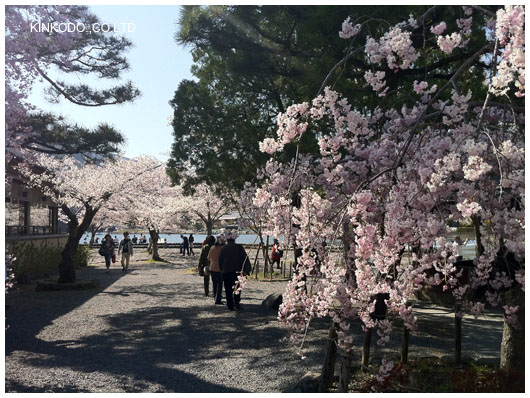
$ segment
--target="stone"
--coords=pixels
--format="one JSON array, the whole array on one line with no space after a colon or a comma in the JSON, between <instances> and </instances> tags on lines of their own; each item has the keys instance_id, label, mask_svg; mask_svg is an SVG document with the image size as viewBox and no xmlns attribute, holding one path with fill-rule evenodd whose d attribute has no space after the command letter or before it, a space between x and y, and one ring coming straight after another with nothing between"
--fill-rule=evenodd
<instances>
[{"instance_id":1,"label":"stone","mask_svg":"<svg viewBox=\"0 0 530 398\"><path fill-rule=\"evenodd\" d=\"M297 392L306 393L317 393L319 385L321 374L319 373L308 371L302 378L298 383L295 389Z\"/></svg>"},{"instance_id":2,"label":"stone","mask_svg":"<svg viewBox=\"0 0 530 398\"><path fill-rule=\"evenodd\" d=\"M313 372L309 371L304 375L296 385L290 387L283 391L285 393L317 393L320 381L321 375L320 373Z\"/></svg>"},{"instance_id":3,"label":"stone","mask_svg":"<svg viewBox=\"0 0 530 398\"><path fill-rule=\"evenodd\" d=\"M262 305L273 309L278 309L282 302L282 294L278 293L273 293L268 296L264 301L263 299Z\"/></svg>"}]
</instances>

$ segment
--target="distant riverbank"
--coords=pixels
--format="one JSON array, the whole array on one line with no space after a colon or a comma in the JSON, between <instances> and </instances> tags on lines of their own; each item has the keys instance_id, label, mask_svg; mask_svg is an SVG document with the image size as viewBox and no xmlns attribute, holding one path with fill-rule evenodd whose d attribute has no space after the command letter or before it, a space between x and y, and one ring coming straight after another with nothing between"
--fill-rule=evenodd
<instances>
[{"instance_id":1,"label":"distant riverbank","mask_svg":"<svg viewBox=\"0 0 530 398\"><path fill-rule=\"evenodd\" d=\"M237 242L243 244L259 244L259 239L256 234L242 234L238 237ZM160 234L160 241L164 243L164 239L169 243L183 243L179 233L175 234ZM196 243L202 243L206 239L207 235L205 234L193 234ZM135 236L138 238L142 235L146 237L149 242L149 233L138 233L130 232L130 236L131 238ZM82 243L90 241L91 234L85 233L81 241ZM123 237L122 233L110 233L111 236L121 240ZM99 243L107 233L97 233L94 238L98 238ZM271 245L273 240L270 236L269 241ZM189 237L189 234L181 234L187 237ZM267 237L264 237L265 242Z\"/></svg>"}]
</instances>

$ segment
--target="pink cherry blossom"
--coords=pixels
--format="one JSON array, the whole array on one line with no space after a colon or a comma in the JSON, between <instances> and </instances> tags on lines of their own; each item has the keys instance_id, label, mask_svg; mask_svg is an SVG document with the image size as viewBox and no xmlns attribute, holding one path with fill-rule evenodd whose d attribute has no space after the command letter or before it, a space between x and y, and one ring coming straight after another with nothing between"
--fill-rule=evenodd
<instances>
[{"instance_id":1,"label":"pink cherry blossom","mask_svg":"<svg viewBox=\"0 0 530 398\"><path fill-rule=\"evenodd\" d=\"M451 54L455 48L459 46L462 42L462 37L460 33L454 32L451 35L441 36L438 37L437 42L440 49L447 54Z\"/></svg>"},{"instance_id":2,"label":"pink cherry blossom","mask_svg":"<svg viewBox=\"0 0 530 398\"><path fill-rule=\"evenodd\" d=\"M447 28L447 26L445 22L440 22L439 24L430 28L431 32L436 35L438 36L442 34Z\"/></svg>"},{"instance_id":3,"label":"pink cherry blossom","mask_svg":"<svg viewBox=\"0 0 530 398\"><path fill-rule=\"evenodd\" d=\"M343 31L339 32L339 37L344 39L348 39L354 36L360 31L361 25L357 23L354 27L350 21L350 17L349 17L343 22L342 26L342 30Z\"/></svg>"}]
</instances>

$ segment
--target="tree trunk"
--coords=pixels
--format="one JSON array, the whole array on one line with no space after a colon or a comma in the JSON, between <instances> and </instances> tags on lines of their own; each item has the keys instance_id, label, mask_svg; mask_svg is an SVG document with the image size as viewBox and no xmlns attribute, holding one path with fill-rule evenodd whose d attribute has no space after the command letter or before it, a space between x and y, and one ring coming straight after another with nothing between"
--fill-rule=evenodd
<instances>
[{"instance_id":1,"label":"tree trunk","mask_svg":"<svg viewBox=\"0 0 530 398\"><path fill-rule=\"evenodd\" d=\"M61 254L62 257L59 266L59 283L73 283L76 279L74 261L74 257L78 247L79 241L76 236L77 236L76 230L74 230L69 232L69 236L66 245Z\"/></svg>"},{"instance_id":2,"label":"tree trunk","mask_svg":"<svg viewBox=\"0 0 530 398\"><path fill-rule=\"evenodd\" d=\"M343 255L345 260L349 263L348 258L348 254L354 239L352 228L349 220L343 223L342 227L343 251ZM356 285L356 278L355 273L354 264L351 264L351 271L347 275L350 280L352 285Z\"/></svg>"},{"instance_id":3,"label":"tree trunk","mask_svg":"<svg viewBox=\"0 0 530 398\"><path fill-rule=\"evenodd\" d=\"M89 247L92 248L94 244L95 238L95 236L97 232L97 230L93 227L91 232L91 236L89 244Z\"/></svg>"},{"instance_id":4,"label":"tree trunk","mask_svg":"<svg viewBox=\"0 0 530 398\"><path fill-rule=\"evenodd\" d=\"M263 268L264 278L267 271L268 273L269 262L270 264L268 257L269 238L269 237L267 234L267 244L263 243L262 248L263 255L264 261L264 270Z\"/></svg>"},{"instance_id":5,"label":"tree trunk","mask_svg":"<svg viewBox=\"0 0 530 398\"><path fill-rule=\"evenodd\" d=\"M524 306L525 302L524 293L518 286L505 293L504 298L504 304L510 306L520 306L516 314L519 325L518 327L513 327L508 324L505 319L504 324L503 335L501 345L501 358L500 365L501 369L510 372L517 371L524 375L525 363L525 344L524 340L525 334L524 322L525 322Z\"/></svg>"},{"instance_id":6,"label":"tree trunk","mask_svg":"<svg viewBox=\"0 0 530 398\"><path fill-rule=\"evenodd\" d=\"M89 207L85 209L85 214L81 224L78 223L77 216L71 209L66 206L62 206L62 209L69 219L68 228L69 226L69 234L67 242L61 254L62 257L59 266L59 283L72 283L76 280L74 260L81 238L88 229L95 215L99 209L93 209Z\"/></svg>"},{"instance_id":7,"label":"tree trunk","mask_svg":"<svg viewBox=\"0 0 530 398\"><path fill-rule=\"evenodd\" d=\"M158 249L158 243L159 235L158 231L150 229L148 229L150 235L151 241L151 243L152 259L156 261L163 261L163 259L159 256Z\"/></svg>"},{"instance_id":8,"label":"tree trunk","mask_svg":"<svg viewBox=\"0 0 530 398\"><path fill-rule=\"evenodd\" d=\"M208 222L206 224L207 232L207 236L211 236L212 235L213 227L213 223L211 219L209 218Z\"/></svg>"},{"instance_id":9,"label":"tree trunk","mask_svg":"<svg viewBox=\"0 0 530 398\"><path fill-rule=\"evenodd\" d=\"M91 235L90 244L89 242L89 247L92 248L94 243L95 237L95 235L99 232L101 227L102 227L102 224L98 225L99 226L92 225Z\"/></svg>"},{"instance_id":10,"label":"tree trunk","mask_svg":"<svg viewBox=\"0 0 530 398\"><path fill-rule=\"evenodd\" d=\"M473 224L476 242L476 256L478 257L483 255L485 251L484 247L482 243L482 235L480 231L481 219L480 217L475 215L471 217Z\"/></svg>"}]
</instances>

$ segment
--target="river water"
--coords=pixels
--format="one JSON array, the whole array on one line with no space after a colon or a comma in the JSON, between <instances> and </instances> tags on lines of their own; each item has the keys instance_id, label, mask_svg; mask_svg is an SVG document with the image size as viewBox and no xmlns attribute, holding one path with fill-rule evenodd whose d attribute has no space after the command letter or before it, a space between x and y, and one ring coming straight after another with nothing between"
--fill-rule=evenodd
<instances>
[{"instance_id":1,"label":"river water","mask_svg":"<svg viewBox=\"0 0 530 398\"><path fill-rule=\"evenodd\" d=\"M259 243L259 238L254 234L242 234L237 238L237 243L248 244ZM160 241L163 242L166 238L168 243L181 243L182 239L180 238L180 234L160 234ZM202 243L208 235L200 234L194 234L194 243ZM81 240L82 244L86 238L86 242L89 242L92 234L86 233ZM98 238L99 243L107 233L97 233L94 237ZM120 240L123 239L123 235L116 233L109 234L114 238L115 237ZM142 234L132 234L131 232L130 237L131 238L135 236L139 238ZM149 234L143 234L143 235L149 240ZM272 246L272 238L269 238L270 243ZM189 234L183 234L187 237L189 237ZM265 242L267 237L264 237Z\"/></svg>"},{"instance_id":2,"label":"river water","mask_svg":"<svg viewBox=\"0 0 530 398\"><path fill-rule=\"evenodd\" d=\"M473 259L475 256L476 241L470 237L468 237L468 241L466 245L461 248L461 253L465 259ZM237 243L246 244L258 244L259 240L258 236L254 234L240 234L236 241ZM181 243L182 241L179 234L160 234L160 243L167 239L167 243ZM208 235L194 233L195 243L202 243ZM86 233L82 238L81 243L88 243L90 240L90 234ZM111 236L120 240L123 239L123 234L111 233ZM106 233L99 233L95 235L100 243ZM130 237L136 236L139 238L142 234L130 234ZM269 244L272 246L273 238L269 236ZM149 241L149 234L143 234L148 239ZM266 242L266 235L263 240ZM189 237L189 233L184 235ZM466 238L465 233L462 238Z\"/></svg>"}]
</instances>

